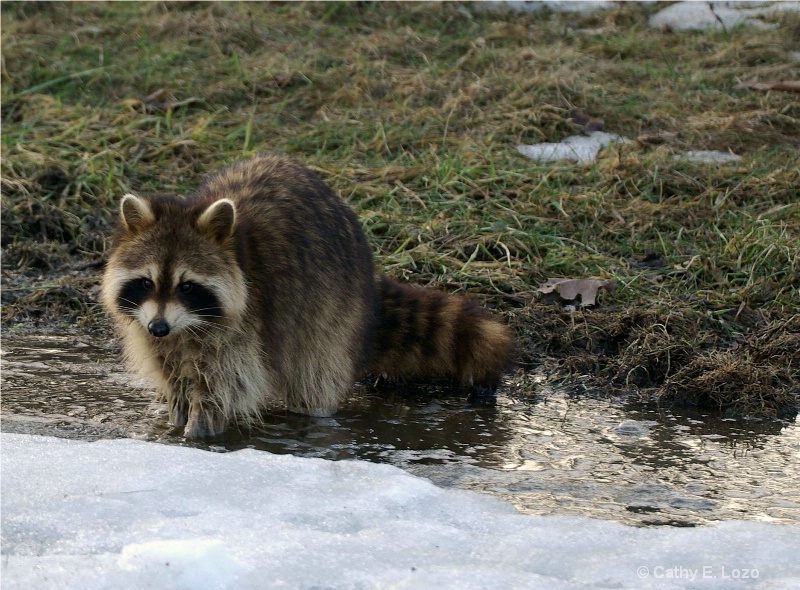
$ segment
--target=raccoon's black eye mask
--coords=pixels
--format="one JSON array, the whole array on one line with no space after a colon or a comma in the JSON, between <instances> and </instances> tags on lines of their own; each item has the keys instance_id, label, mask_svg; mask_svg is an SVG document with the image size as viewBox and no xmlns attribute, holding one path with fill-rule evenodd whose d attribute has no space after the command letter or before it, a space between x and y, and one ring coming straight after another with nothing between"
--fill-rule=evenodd
<instances>
[{"instance_id":1,"label":"raccoon's black eye mask","mask_svg":"<svg viewBox=\"0 0 800 590\"><path fill-rule=\"evenodd\" d=\"M132 313L143 304L155 287L154 282L148 278L132 279L124 283L117 297L117 304L122 311L128 313Z\"/></svg>"},{"instance_id":2,"label":"raccoon's black eye mask","mask_svg":"<svg viewBox=\"0 0 800 590\"><path fill-rule=\"evenodd\" d=\"M176 291L178 300L190 311L204 317L223 317L223 310L218 298L214 292L200 284L189 281L184 281L179 284Z\"/></svg>"}]
</instances>

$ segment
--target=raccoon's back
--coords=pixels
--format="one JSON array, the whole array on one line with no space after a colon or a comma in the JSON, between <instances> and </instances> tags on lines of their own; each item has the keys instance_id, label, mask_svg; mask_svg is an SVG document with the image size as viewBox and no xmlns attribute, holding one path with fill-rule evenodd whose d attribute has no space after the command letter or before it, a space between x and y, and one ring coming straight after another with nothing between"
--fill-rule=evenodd
<instances>
[{"instance_id":1,"label":"raccoon's back","mask_svg":"<svg viewBox=\"0 0 800 590\"><path fill-rule=\"evenodd\" d=\"M310 170L284 156L264 155L240 162L210 176L190 200L208 203L227 197L236 203L237 218L235 235L239 247L242 266L257 275L265 269L272 274L285 271L303 274L337 277L344 283L348 277L371 277L373 272L371 250L357 217L345 203ZM250 257L262 255L257 264Z\"/></svg>"},{"instance_id":2,"label":"raccoon's back","mask_svg":"<svg viewBox=\"0 0 800 590\"><path fill-rule=\"evenodd\" d=\"M210 177L192 198L205 203L227 197L236 203L237 216L235 234L238 260L249 285L251 312L262 327L262 339L272 359L287 369L297 365L299 358L312 349L318 355L327 342L342 340L346 342L349 356L361 365L366 355L375 320L376 293L371 248L356 216L344 202L310 170L283 156L261 156L236 164Z\"/></svg>"}]
</instances>

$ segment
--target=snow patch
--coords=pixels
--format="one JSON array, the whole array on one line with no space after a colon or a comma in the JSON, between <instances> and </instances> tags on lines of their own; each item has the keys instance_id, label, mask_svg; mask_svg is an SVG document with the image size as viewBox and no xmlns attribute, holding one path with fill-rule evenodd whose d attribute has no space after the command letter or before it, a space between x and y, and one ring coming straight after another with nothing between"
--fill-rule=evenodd
<instances>
[{"instance_id":1,"label":"snow patch","mask_svg":"<svg viewBox=\"0 0 800 590\"><path fill-rule=\"evenodd\" d=\"M759 522L725 522L711 528L637 528L581 517L521 515L501 500L465 491L445 490L392 466L355 461L335 462L248 450L223 453L123 439L84 442L1 432L2 458L2 589L126 588L245 589L282 588L406 588L442 590L448 588L673 588L690 586L715 589L797 587L800 583L800 563L796 558L796 527Z\"/></svg>"},{"instance_id":2,"label":"snow patch","mask_svg":"<svg viewBox=\"0 0 800 590\"><path fill-rule=\"evenodd\" d=\"M737 162L741 160L741 156L728 152L723 152L711 150L690 150L681 156L677 156L677 158L684 158L694 162L707 163L724 163Z\"/></svg>"},{"instance_id":3,"label":"snow patch","mask_svg":"<svg viewBox=\"0 0 800 590\"><path fill-rule=\"evenodd\" d=\"M620 135L598 131L594 131L587 135L573 136L567 137L559 143L545 143L530 145L518 145L516 149L523 155L542 163L547 163L565 160L581 164L593 162L603 148L613 143L629 143L633 141ZM710 150L690 150L682 154L676 155L674 159L684 159L695 162L712 164L738 162L743 158L733 153Z\"/></svg>"},{"instance_id":4,"label":"snow patch","mask_svg":"<svg viewBox=\"0 0 800 590\"><path fill-rule=\"evenodd\" d=\"M497 0L482 3L478 3L478 5L509 10L519 12L534 12L542 9L546 7L557 12L564 12L577 13L585 15L591 14L598 11L616 7L616 2L603 0L586 0L582 1L570 0Z\"/></svg>"},{"instance_id":5,"label":"snow patch","mask_svg":"<svg viewBox=\"0 0 800 590\"><path fill-rule=\"evenodd\" d=\"M724 29L728 30L740 25L746 25L764 29L773 29L775 25L764 22L761 17L789 11L800 11L800 2L793 1L773 2L742 2L736 1L722 2L684 1L675 3L653 15L649 21L651 27L676 31L689 30Z\"/></svg>"},{"instance_id":6,"label":"snow patch","mask_svg":"<svg viewBox=\"0 0 800 590\"><path fill-rule=\"evenodd\" d=\"M594 161L602 148L613 143L631 143L629 139L615 134L599 131L595 131L585 135L567 137L559 143L545 143L530 145L518 145L517 150L523 155L543 163L565 160L574 161L580 163L588 163Z\"/></svg>"},{"instance_id":7,"label":"snow patch","mask_svg":"<svg viewBox=\"0 0 800 590\"><path fill-rule=\"evenodd\" d=\"M188 588L223 588L234 584L239 575L248 569L231 556L222 541L217 539L185 538L186 539L159 540L130 544L123 547L118 563L120 570L134 572L152 572L156 574L172 573L172 577L176 585Z\"/></svg>"}]
</instances>

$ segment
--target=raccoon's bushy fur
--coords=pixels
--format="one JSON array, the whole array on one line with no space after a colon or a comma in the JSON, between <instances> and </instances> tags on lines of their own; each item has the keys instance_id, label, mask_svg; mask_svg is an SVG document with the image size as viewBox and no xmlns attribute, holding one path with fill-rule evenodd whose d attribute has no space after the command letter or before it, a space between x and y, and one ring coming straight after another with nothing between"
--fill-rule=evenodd
<instances>
[{"instance_id":1,"label":"raccoon's bushy fur","mask_svg":"<svg viewBox=\"0 0 800 590\"><path fill-rule=\"evenodd\" d=\"M395 282L375 274L370 247L355 214L311 171L283 156L260 156L234 165L208 178L204 185L190 197L125 195L121 203L121 220L103 279L102 299L120 332L128 364L154 381L169 410L170 422L184 427L187 438L219 434L230 422L253 422L265 408L277 406L315 415L332 415L357 378L366 373L412 378L450 377L474 388L494 390L511 361L512 338L506 325L469 299Z\"/></svg>"}]
</instances>

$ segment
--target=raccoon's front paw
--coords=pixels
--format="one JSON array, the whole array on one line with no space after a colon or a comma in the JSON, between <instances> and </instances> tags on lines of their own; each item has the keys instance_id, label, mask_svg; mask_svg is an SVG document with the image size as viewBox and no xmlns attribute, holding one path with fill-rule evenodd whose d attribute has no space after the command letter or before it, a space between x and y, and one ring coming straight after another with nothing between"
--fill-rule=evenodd
<instances>
[{"instance_id":1,"label":"raccoon's front paw","mask_svg":"<svg viewBox=\"0 0 800 590\"><path fill-rule=\"evenodd\" d=\"M227 425L225 420L216 412L206 409L199 403L192 403L189 410L188 419L184 431L184 438L201 438L210 437L222 433L225 429Z\"/></svg>"},{"instance_id":2,"label":"raccoon's front paw","mask_svg":"<svg viewBox=\"0 0 800 590\"><path fill-rule=\"evenodd\" d=\"M176 427L181 427L186 425L188 420L188 402L186 399L178 398L172 398L168 404L168 414L169 422Z\"/></svg>"}]
</instances>

